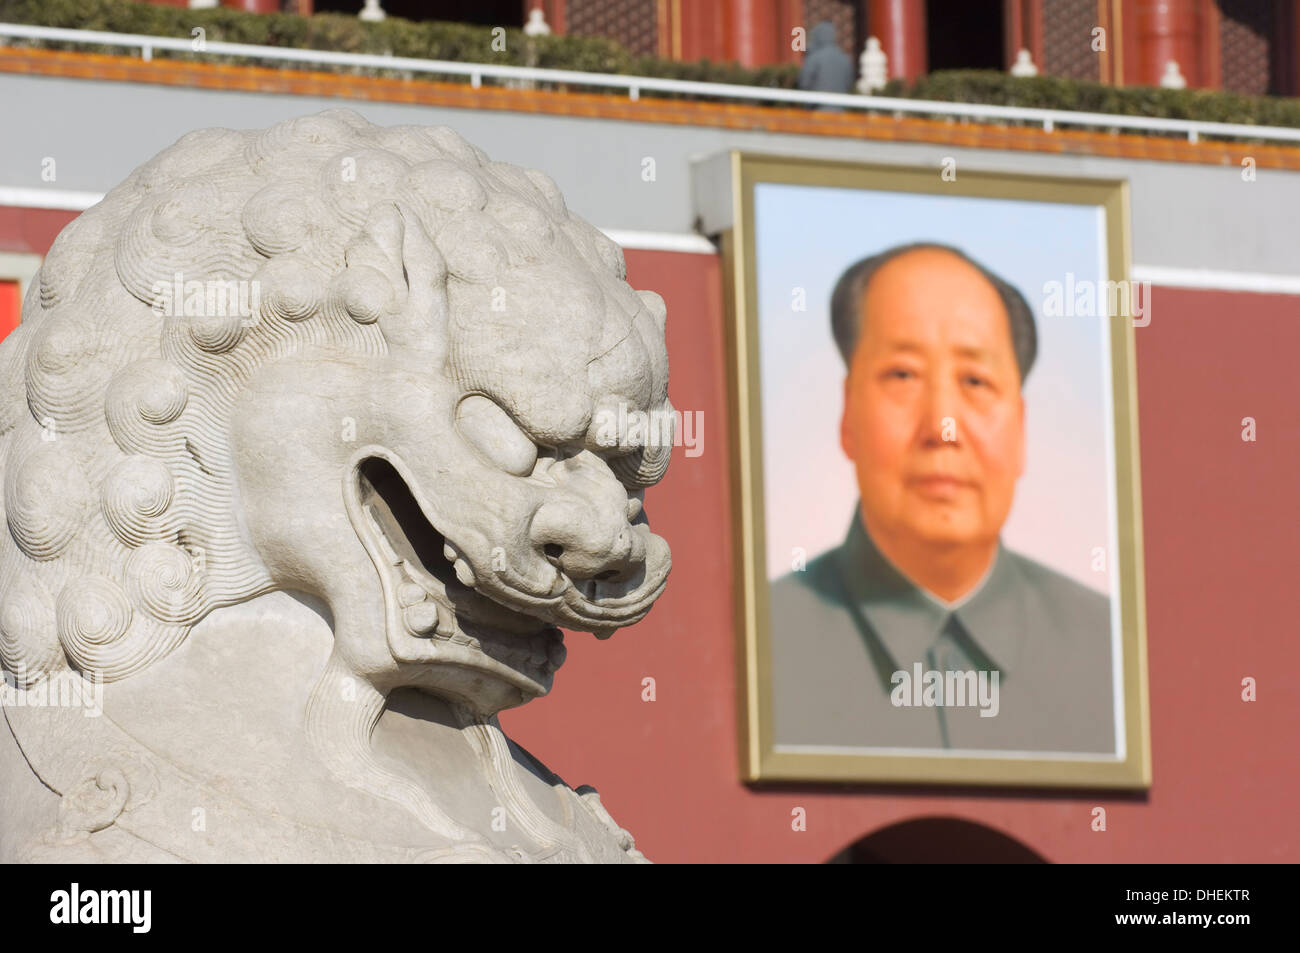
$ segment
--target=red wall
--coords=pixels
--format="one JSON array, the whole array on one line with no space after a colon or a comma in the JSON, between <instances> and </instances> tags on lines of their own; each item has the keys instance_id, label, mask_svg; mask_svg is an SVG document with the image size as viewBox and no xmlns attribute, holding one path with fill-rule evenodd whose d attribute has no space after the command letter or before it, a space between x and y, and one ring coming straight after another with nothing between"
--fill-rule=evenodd
<instances>
[{"instance_id":1,"label":"red wall","mask_svg":"<svg viewBox=\"0 0 1300 953\"><path fill-rule=\"evenodd\" d=\"M0 339L2 339L19 324L21 305L19 283L0 277Z\"/></svg>"},{"instance_id":2,"label":"red wall","mask_svg":"<svg viewBox=\"0 0 1300 953\"><path fill-rule=\"evenodd\" d=\"M1300 297L1154 289L1151 325L1137 330L1154 785L1148 795L797 785L752 790L738 781L730 502L720 266L712 256L628 251L629 282L658 291L667 300L672 399L676 408L704 413L705 453L690 459L677 447L666 479L646 497L650 522L673 546L674 568L667 592L645 622L602 643L577 632L568 637L569 656L552 695L501 718L511 735L574 785L592 783L615 818L635 834L640 848L657 861L821 861L880 827L917 817L958 816L1003 831L1054 862L1300 861L1294 803L1299 790L1300 654L1294 611L1300 458L1300 387L1292 365L1300 347ZM1240 701L1240 681L1247 674L1258 680L1258 702ZM1242 442L1240 421L1248 415L1257 420L1258 442ZM1091 831L1092 807L1107 809L1107 832ZM791 831L791 809L807 809L807 831ZM656 678L657 701L642 702L642 678Z\"/></svg>"},{"instance_id":3,"label":"red wall","mask_svg":"<svg viewBox=\"0 0 1300 953\"><path fill-rule=\"evenodd\" d=\"M75 218L77 213L68 211L34 209L0 206L0 252L45 254L64 224ZM0 273L0 341L19 323L22 303L16 276Z\"/></svg>"},{"instance_id":4,"label":"red wall","mask_svg":"<svg viewBox=\"0 0 1300 953\"><path fill-rule=\"evenodd\" d=\"M80 214L74 211L39 209L0 206L0 251L7 252L45 254L62 228Z\"/></svg>"}]
</instances>

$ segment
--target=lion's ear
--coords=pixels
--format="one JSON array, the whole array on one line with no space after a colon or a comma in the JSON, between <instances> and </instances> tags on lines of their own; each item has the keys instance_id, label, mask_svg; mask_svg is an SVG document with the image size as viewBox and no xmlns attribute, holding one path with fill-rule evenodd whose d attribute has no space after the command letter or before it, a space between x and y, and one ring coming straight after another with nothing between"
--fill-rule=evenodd
<instances>
[{"instance_id":1,"label":"lion's ear","mask_svg":"<svg viewBox=\"0 0 1300 953\"><path fill-rule=\"evenodd\" d=\"M445 350L447 327L446 264L416 213L408 207L385 202L373 208L364 225L344 250L347 268L373 267L386 277L393 291L392 304L378 318L385 337L391 344L423 350L441 352Z\"/></svg>"}]
</instances>

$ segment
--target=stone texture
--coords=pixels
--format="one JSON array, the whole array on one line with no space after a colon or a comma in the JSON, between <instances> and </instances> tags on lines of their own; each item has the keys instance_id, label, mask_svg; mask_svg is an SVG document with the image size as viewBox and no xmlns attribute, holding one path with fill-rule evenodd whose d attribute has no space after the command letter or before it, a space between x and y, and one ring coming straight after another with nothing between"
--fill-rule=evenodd
<instances>
[{"instance_id":1,"label":"stone texture","mask_svg":"<svg viewBox=\"0 0 1300 953\"><path fill-rule=\"evenodd\" d=\"M195 131L147 163L60 233L24 305L22 325L0 347L0 471L6 532L0 535L0 639L11 737L0 744L0 860L361 861L618 861L643 859L590 789L573 790L503 735L495 714L548 692L565 653L560 627L606 636L643 618L665 586L671 556L640 508L643 490L663 476L671 446L607 427L611 419L670 413L662 299L628 286L621 248L572 213L546 174L494 161L448 128L376 127L351 111L335 110L252 131Z\"/></svg>"}]
</instances>

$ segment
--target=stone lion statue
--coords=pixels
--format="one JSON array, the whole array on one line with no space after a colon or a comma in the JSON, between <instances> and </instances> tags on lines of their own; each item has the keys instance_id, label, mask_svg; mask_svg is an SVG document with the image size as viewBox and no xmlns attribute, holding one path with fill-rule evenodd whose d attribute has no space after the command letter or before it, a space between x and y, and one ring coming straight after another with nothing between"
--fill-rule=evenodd
<instances>
[{"instance_id":1,"label":"stone lion statue","mask_svg":"<svg viewBox=\"0 0 1300 953\"><path fill-rule=\"evenodd\" d=\"M666 585L671 556L642 513L643 490L663 477L672 445L647 428L610 431L610 421L671 414L662 298L628 286L621 248L574 214L548 176L493 160L448 128L382 127L338 109L251 131L194 131L144 165L60 233L24 301L21 326L0 346L0 464L5 532L0 533L0 641L8 730L0 747L0 861L623 861L644 859L588 787L575 791L503 735L496 713L547 693L566 654L559 626L604 637L643 618Z\"/></svg>"}]
</instances>

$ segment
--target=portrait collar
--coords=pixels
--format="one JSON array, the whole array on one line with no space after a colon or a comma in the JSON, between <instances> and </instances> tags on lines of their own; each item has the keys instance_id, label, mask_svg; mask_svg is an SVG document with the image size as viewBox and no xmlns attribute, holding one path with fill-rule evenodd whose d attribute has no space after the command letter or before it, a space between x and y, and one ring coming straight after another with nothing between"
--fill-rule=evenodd
<instances>
[{"instance_id":1,"label":"portrait collar","mask_svg":"<svg viewBox=\"0 0 1300 953\"><path fill-rule=\"evenodd\" d=\"M838 560L841 579L855 616L866 622L871 631L862 633L867 638L875 637L896 668L923 660L953 615L980 651L1004 674L1016 668L1025 634L1023 623L1023 579L1013 557L999 539L993 564L974 590L955 603L948 603L913 583L876 546L862 522L860 504L856 508Z\"/></svg>"}]
</instances>

